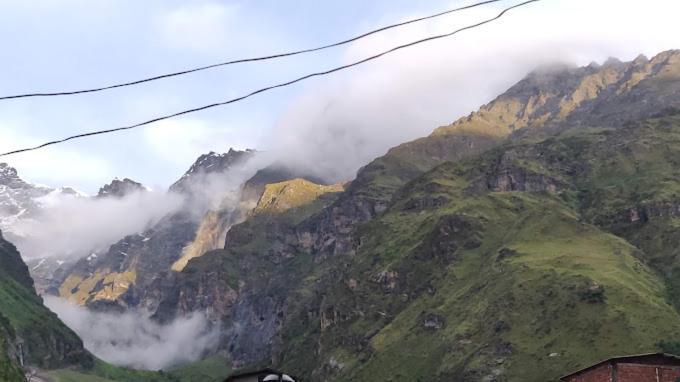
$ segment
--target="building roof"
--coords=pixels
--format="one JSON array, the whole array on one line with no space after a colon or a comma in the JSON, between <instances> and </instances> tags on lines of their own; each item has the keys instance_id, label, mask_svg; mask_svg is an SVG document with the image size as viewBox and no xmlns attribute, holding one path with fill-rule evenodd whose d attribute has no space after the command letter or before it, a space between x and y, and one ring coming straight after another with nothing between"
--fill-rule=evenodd
<instances>
[{"instance_id":1,"label":"building roof","mask_svg":"<svg viewBox=\"0 0 680 382\"><path fill-rule=\"evenodd\" d=\"M582 373L606 363L613 362L619 362L637 358L661 357L665 358L672 359L680 363L680 357L672 354L657 352L659 353L647 353L631 355L613 357L603 360L592 365L578 370L570 373L561 377L560 380L566 380L566 378Z\"/></svg>"},{"instance_id":2,"label":"building roof","mask_svg":"<svg viewBox=\"0 0 680 382\"><path fill-rule=\"evenodd\" d=\"M282 373L278 371L273 369L267 368L265 369L257 370L253 370L236 373L229 376L225 381L225 382L229 382L238 378L240 378L256 376L267 373L267 374L271 373L272 374L280 374Z\"/></svg>"},{"instance_id":3,"label":"building roof","mask_svg":"<svg viewBox=\"0 0 680 382\"><path fill-rule=\"evenodd\" d=\"M245 371L238 373L230 375L224 382L230 382L235 380L239 378L245 378L249 377L260 376L264 374L272 374L283 375L286 373L270 368L265 368L267 369L253 370ZM298 380L295 376L291 376L294 380Z\"/></svg>"}]
</instances>

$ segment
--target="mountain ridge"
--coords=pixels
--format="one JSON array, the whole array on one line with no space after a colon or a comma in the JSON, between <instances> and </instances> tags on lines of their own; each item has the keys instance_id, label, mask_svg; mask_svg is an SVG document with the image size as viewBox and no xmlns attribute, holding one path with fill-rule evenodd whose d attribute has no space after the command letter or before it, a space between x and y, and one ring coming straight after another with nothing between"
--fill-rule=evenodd
<instances>
[{"instance_id":1,"label":"mountain ridge","mask_svg":"<svg viewBox=\"0 0 680 382\"><path fill-rule=\"evenodd\" d=\"M622 145L641 145L653 138L654 145L663 144L679 126L672 113L660 121L648 119L679 105L680 63L677 50L629 63L610 61L599 67L570 69L565 73L533 74L471 116L462 119L424 138L400 145L361 169L356 178L333 202L302 211L291 210L263 221L256 216L228 231L225 248L190 261L178 277L174 292L163 299L157 312L167 319L177 313L216 307L226 328L221 348L235 367L274 364L315 380L366 380L370 377L408 381L428 377L441 380L545 380L589 361L586 357L601 358L618 349L631 352L659 350L655 342L670 332L660 332L659 327L673 323L673 336L678 335L678 312L667 300L668 281L633 244L635 235L615 236L608 226L589 217L574 175L591 168L579 160L580 144L597 163L607 163L600 143L615 139ZM593 347L591 329L610 325L616 332L611 341ZM627 332L627 320L653 334L646 338ZM577 314L588 328L586 332L559 317ZM590 267L610 263L620 276L613 277ZM504 224L514 226L515 240L503 241ZM637 280L645 294L641 297L622 280ZM666 319L655 321L644 314L659 308ZM647 310L627 305L626 298L636 298ZM659 214L659 207L650 207L639 215ZM549 232L560 229L568 238L566 242ZM588 250L591 245L593 257L569 254ZM629 169L629 161L623 158L615 165ZM586 184L594 190L604 190L596 181ZM523 309L539 318L519 317ZM558 255L555 260L544 252L553 248ZM550 154L537 148L552 144ZM645 127L667 124L666 130ZM476 316L481 308L490 318ZM499 278L498 288L493 288L492 278ZM628 105L649 98L648 104ZM533 301L530 306L510 301ZM598 180L594 173L586 173L589 179ZM457 297L441 305L448 295ZM619 320L616 311L626 312Z\"/></svg>"},{"instance_id":2,"label":"mountain ridge","mask_svg":"<svg viewBox=\"0 0 680 382\"><path fill-rule=\"evenodd\" d=\"M659 351L661 341L680 338L680 263L676 258L676 229L680 215L680 162L680 51L668 51L649 59L641 56L628 63L612 59L599 66L539 68L477 111L419 139L399 145L360 169L356 177L342 189L312 183L282 165L259 170L242 185L238 211L204 210L189 224L185 216L170 217L145 234L129 237L112 246L107 255L71 274L60 292L93 309L145 308L161 323L195 312L205 312L209 320L223 329L219 348L208 353L221 356L235 369L270 366L283 368L312 380L385 380L536 381L555 380L562 373L613 353ZM250 153L227 152L202 156L172 188L190 193L192 179L201 178L201 167L232 166ZM196 244L190 257L184 257L188 243Z\"/></svg>"}]
</instances>

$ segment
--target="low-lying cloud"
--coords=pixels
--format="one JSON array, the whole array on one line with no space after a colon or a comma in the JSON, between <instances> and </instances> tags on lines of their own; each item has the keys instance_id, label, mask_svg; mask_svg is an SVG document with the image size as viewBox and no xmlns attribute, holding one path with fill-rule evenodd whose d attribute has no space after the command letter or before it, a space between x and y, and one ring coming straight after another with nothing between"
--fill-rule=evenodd
<instances>
[{"instance_id":1,"label":"low-lying cloud","mask_svg":"<svg viewBox=\"0 0 680 382\"><path fill-rule=\"evenodd\" d=\"M260 169L265 167L271 163L272 157L266 153L256 153L249 159L222 172L210 173L194 173L181 191L175 192L140 191L131 193L121 198L108 197L104 198L93 198L55 192L33 200L41 207L28 216L19 218L10 223L6 235L17 247L26 259L51 257L63 260L76 260L96 252L106 251L108 247L127 236L142 233L166 216L183 211L188 212L190 217L199 222L209 210L233 210L239 206L241 186Z\"/></svg>"},{"instance_id":2,"label":"low-lying cloud","mask_svg":"<svg viewBox=\"0 0 680 382\"><path fill-rule=\"evenodd\" d=\"M140 232L156 222L164 216L181 208L183 203L183 198L177 194L148 191L132 193L122 198L92 198L61 194L55 192L36 200L42 207L34 217L19 219L10 227L13 239L24 256L29 258L57 256L64 259L69 258L80 257L105 248L126 236Z\"/></svg>"},{"instance_id":3,"label":"low-lying cloud","mask_svg":"<svg viewBox=\"0 0 680 382\"><path fill-rule=\"evenodd\" d=\"M661 0L654 0L645 7L614 0L573 0L560 2L541 2L511 11L497 22L463 32L453 37L413 47L328 78L316 80L296 99L279 119L276 127L263 143L293 163L298 163L337 180L351 179L359 168L396 145L428 134L435 129L471 112L501 93L539 66L560 62L586 65L593 61L601 62L612 56L628 61L641 53L651 56L665 49L678 48L676 37L680 27L671 19L680 6ZM430 36L446 33L497 15L500 10L518 2L507 1L500 3L397 29L359 41L344 51L343 63L354 62L402 44ZM375 23L374 27L394 22L399 16L386 14L384 20ZM424 15L401 15L402 21ZM616 17L601 18L615 10ZM451 2L451 8L463 5L458 2Z\"/></svg>"},{"instance_id":4,"label":"low-lying cloud","mask_svg":"<svg viewBox=\"0 0 680 382\"><path fill-rule=\"evenodd\" d=\"M57 297L45 297L45 304L58 315L60 319L83 339L85 347L96 356L107 362L126 367L151 370L165 369L182 364L199 360L207 350L215 348L219 340L219 331L213 328L203 315L198 313L178 319L167 325L160 325L141 312L135 311L123 313L105 313L93 312L85 308L77 306Z\"/></svg>"}]
</instances>

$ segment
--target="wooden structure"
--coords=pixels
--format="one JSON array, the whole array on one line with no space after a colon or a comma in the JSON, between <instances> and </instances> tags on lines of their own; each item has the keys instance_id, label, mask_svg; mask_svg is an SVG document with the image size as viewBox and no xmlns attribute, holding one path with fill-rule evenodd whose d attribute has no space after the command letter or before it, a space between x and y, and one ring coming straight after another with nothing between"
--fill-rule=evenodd
<instances>
[{"instance_id":1,"label":"wooden structure","mask_svg":"<svg viewBox=\"0 0 680 382\"><path fill-rule=\"evenodd\" d=\"M572 373L561 378L561 381L570 382L676 382L680 381L680 357L674 355L663 353L651 353L645 354L617 357L608 359Z\"/></svg>"}]
</instances>

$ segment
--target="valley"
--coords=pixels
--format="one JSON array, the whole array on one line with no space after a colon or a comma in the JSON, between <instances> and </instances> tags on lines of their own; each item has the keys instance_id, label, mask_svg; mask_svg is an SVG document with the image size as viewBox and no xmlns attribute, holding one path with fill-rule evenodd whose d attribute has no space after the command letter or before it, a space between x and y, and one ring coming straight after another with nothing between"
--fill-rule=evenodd
<instances>
[{"instance_id":1,"label":"valley","mask_svg":"<svg viewBox=\"0 0 680 382\"><path fill-rule=\"evenodd\" d=\"M680 338L680 259L677 252L680 196L680 51L665 51L649 59L641 56L627 63L615 59L582 67L556 66L538 68L478 110L417 140L403 143L362 167L354 179L327 179L253 150L203 154L163 195L171 195L170 212L144 221L143 228L83 253L32 253L31 232L20 231L24 219L40 219L51 211L44 198L54 192L92 202L125 201L152 192L132 179L115 180L92 198L68 188L39 187L24 181L9 164L0 164L0 223L4 238L0 244L0 380L24 381L22 367L30 365L59 381L221 381L234 371L274 367L311 381L555 381L568 372L613 355L668 351ZM166 337L164 328L189 328L194 339L210 338L191 351L175 338L187 357L168 356L158 363L137 359L114 362L101 356L102 343L120 341L132 353L134 338L91 336L92 322L136 322L129 330L135 338ZM171 339L160 338L146 347L171 349ZM91 323L66 316L83 311L94 316ZM61 319L42 304L56 298L66 306L49 305ZM22 250L25 264L11 241Z\"/></svg>"}]
</instances>

